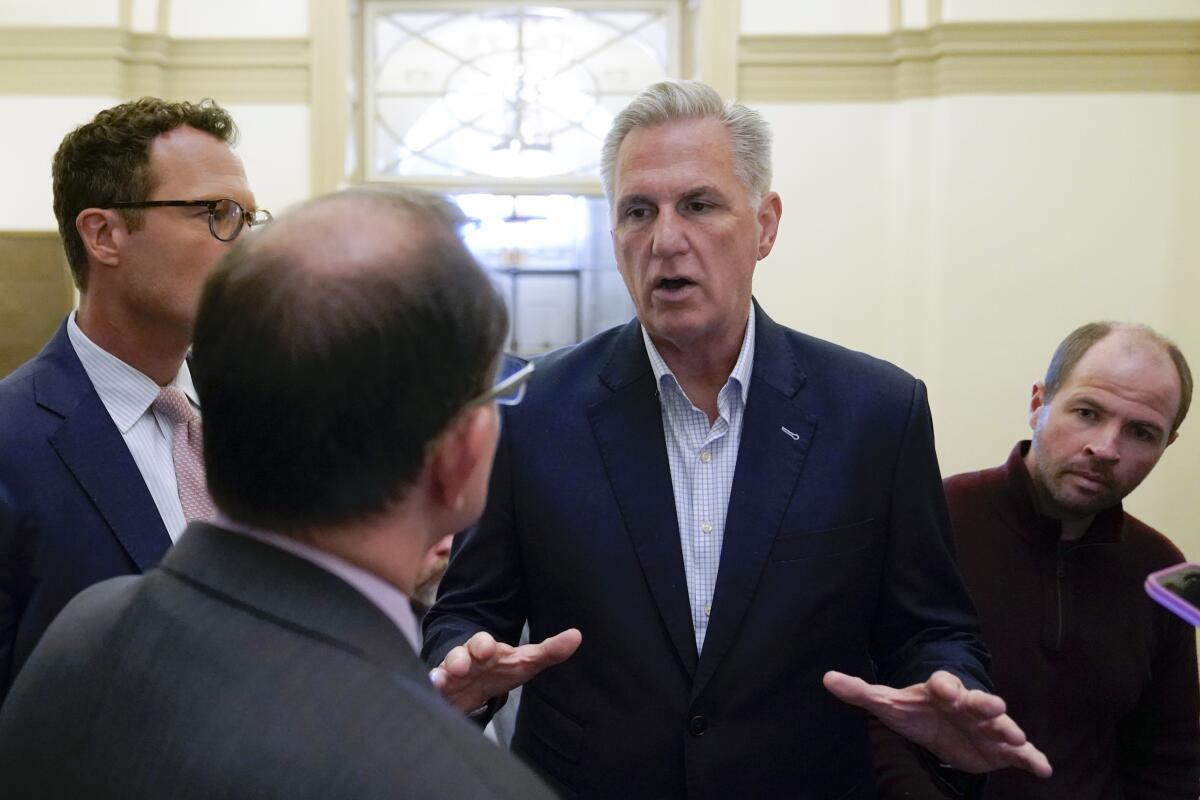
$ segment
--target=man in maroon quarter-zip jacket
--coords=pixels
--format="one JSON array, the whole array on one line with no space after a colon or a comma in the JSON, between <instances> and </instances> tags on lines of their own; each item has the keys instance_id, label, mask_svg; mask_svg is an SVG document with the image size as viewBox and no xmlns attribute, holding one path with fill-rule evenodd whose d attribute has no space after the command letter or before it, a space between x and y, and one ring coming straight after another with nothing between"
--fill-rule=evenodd
<instances>
[{"instance_id":1,"label":"man in maroon quarter-zip jacket","mask_svg":"<svg viewBox=\"0 0 1200 800\"><path fill-rule=\"evenodd\" d=\"M1146 327L1094 322L1071 333L1057 349L1044 381L1033 385L1030 421L1034 437L1018 444L1002 467L949 477L945 483L961 571L977 605L984 638L993 655L992 677L1009 710L1054 765L1054 776L1042 781L1009 769L989 775L984 795L987 800L1118 800L1122 798L1195 799L1200 793L1200 708L1194 629L1151 602L1141 587L1147 574L1185 559L1168 539L1122 510L1121 500L1139 485L1176 437L1191 400L1192 378L1179 348ZM902 740L876 729L875 758L882 797L939 798L948 794L936 785Z\"/></svg>"}]
</instances>

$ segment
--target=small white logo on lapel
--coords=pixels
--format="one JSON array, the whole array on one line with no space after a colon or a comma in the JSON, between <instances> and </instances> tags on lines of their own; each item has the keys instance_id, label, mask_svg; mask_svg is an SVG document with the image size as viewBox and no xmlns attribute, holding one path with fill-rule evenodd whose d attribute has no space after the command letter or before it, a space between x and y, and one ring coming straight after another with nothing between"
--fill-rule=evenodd
<instances>
[{"instance_id":1,"label":"small white logo on lapel","mask_svg":"<svg viewBox=\"0 0 1200 800\"><path fill-rule=\"evenodd\" d=\"M795 441L797 441L800 439L800 435L790 430L786 427L781 427L782 432L783 432Z\"/></svg>"}]
</instances>

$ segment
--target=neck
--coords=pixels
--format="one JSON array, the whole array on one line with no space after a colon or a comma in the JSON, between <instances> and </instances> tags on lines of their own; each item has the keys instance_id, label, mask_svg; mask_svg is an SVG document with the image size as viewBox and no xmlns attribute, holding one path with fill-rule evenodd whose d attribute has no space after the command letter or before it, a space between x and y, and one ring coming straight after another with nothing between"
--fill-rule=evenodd
<instances>
[{"instance_id":1,"label":"neck","mask_svg":"<svg viewBox=\"0 0 1200 800\"><path fill-rule=\"evenodd\" d=\"M651 340L690 401L707 415L711 424L718 416L718 395L727 382L736 362L747 330L745 323L737 331L737 335L728 337L717 346L707 347L692 345L679 346L651 335Z\"/></svg>"},{"instance_id":2,"label":"neck","mask_svg":"<svg viewBox=\"0 0 1200 800\"><path fill-rule=\"evenodd\" d=\"M1060 538L1064 541L1074 541L1082 538L1090 527L1095 518L1095 515L1089 515L1085 517L1073 517L1065 519L1061 519L1061 531Z\"/></svg>"},{"instance_id":3,"label":"neck","mask_svg":"<svg viewBox=\"0 0 1200 800\"><path fill-rule=\"evenodd\" d=\"M141 323L115 309L108 308L83 293L76 314L76 322L85 335L98 346L143 373L161 386L169 384L178 373L190 345L190 335L175 329Z\"/></svg>"},{"instance_id":4,"label":"neck","mask_svg":"<svg viewBox=\"0 0 1200 800\"><path fill-rule=\"evenodd\" d=\"M312 530L303 536L303 541L379 577L397 588L409 597L413 596L419 583L422 561L432 544L422 528L392 512L382 517L333 529Z\"/></svg>"}]
</instances>

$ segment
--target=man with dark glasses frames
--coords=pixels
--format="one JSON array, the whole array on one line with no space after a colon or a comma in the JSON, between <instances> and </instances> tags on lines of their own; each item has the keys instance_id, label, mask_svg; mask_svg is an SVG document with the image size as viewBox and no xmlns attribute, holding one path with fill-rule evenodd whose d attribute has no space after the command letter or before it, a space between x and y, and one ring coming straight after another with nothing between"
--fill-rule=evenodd
<instances>
[{"instance_id":1,"label":"man with dark glasses frames","mask_svg":"<svg viewBox=\"0 0 1200 800\"><path fill-rule=\"evenodd\" d=\"M235 151L236 127L227 112L212 102L171 102L149 97L104 110L65 137L53 160L54 208L79 302L41 353L0 383L0 484L8 485L21 526L18 533L0 539L0 561L14 568L0 572L0 697L50 621L76 592L106 577L141 572L155 565L189 520L211 513L199 459L199 408L186 361L201 285L235 238L271 219L269 212L259 209Z\"/></svg>"},{"instance_id":2,"label":"man with dark glasses frames","mask_svg":"<svg viewBox=\"0 0 1200 800\"><path fill-rule=\"evenodd\" d=\"M438 697L416 652L420 638L408 603L421 577L425 554L440 538L473 524L483 507L498 434L498 403L518 403L533 368L522 360L497 356L508 326L504 304L457 236L449 204L428 195L357 190L314 201L286 216L260 236L240 240L205 288L195 328L195 382L205 409L205 463L219 513L214 523L193 522L156 571L104 582L77 597L56 620L14 685L0 716L0 786L22 788L28 797L313 798L493 798L549 800L551 793L527 770Z\"/></svg>"}]
</instances>

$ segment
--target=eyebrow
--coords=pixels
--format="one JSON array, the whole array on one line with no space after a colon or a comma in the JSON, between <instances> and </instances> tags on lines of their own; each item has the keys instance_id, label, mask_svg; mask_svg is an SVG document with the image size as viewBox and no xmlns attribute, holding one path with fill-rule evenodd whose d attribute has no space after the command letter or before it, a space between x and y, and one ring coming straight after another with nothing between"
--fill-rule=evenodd
<instances>
[{"instance_id":1,"label":"eyebrow","mask_svg":"<svg viewBox=\"0 0 1200 800\"><path fill-rule=\"evenodd\" d=\"M704 185L688 191L683 194L681 198L686 201L699 196L710 195L722 196L720 191L714 185Z\"/></svg>"},{"instance_id":2,"label":"eyebrow","mask_svg":"<svg viewBox=\"0 0 1200 800\"><path fill-rule=\"evenodd\" d=\"M696 198L708 195L720 198L724 196L715 185L703 185L688 190L680 195L679 202L687 202ZM618 211L634 205L657 205L657 203L648 196L643 194L632 194L618 199L617 206Z\"/></svg>"},{"instance_id":3,"label":"eyebrow","mask_svg":"<svg viewBox=\"0 0 1200 800\"><path fill-rule=\"evenodd\" d=\"M622 210L634 205L656 205L648 196L640 194L632 194L619 198L617 205L617 209Z\"/></svg>"},{"instance_id":4,"label":"eyebrow","mask_svg":"<svg viewBox=\"0 0 1200 800\"><path fill-rule=\"evenodd\" d=\"M1083 405L1109 414L1109 408L1103 404L1095 400L1090 395L1081 395L1072 399L1072 404ZM1153 421L1140 419L1130 419L1128 424L1148 429L1162 435L1166 433L1166 428Z\"/></svg>"}]
</instances>

